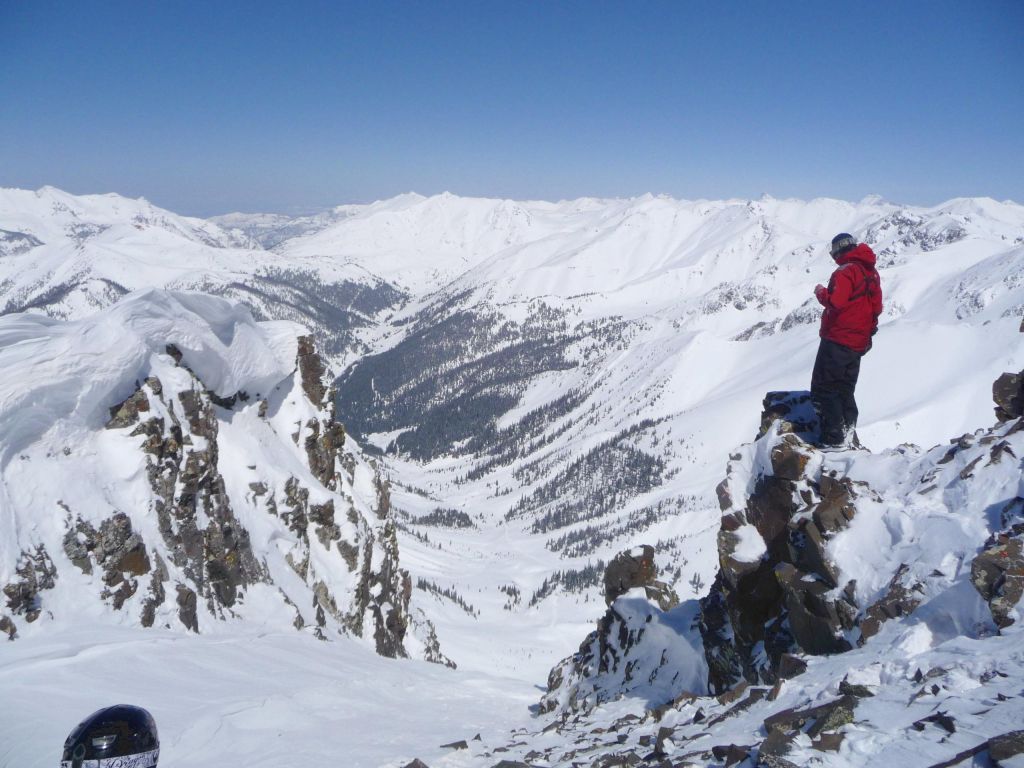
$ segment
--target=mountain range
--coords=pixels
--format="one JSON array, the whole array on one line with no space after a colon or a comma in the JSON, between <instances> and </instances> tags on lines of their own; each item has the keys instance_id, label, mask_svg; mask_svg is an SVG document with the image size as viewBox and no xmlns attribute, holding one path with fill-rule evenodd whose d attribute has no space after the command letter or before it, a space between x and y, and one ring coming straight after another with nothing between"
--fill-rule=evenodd
<instances>
[{"instance_id":1,"label":"mountain range","mask_svg":"<svg viewBox=\"0 0 1024 768\"><path fill-rule=\"evenodd\" d=\"M861 441L874 453L922 450L992 424L991 383L1003 372L1024 369L1024 208L1011 202L961 198L927 209L871 199L681 201L663 197L547 203L408 195L364 206L343 206L308 217L233 214L200 221L115 195L81 196L47 189L0 191L0 358L8 374L0 398L4 515L0 583L10 587L7 619L23 645L87 626L147 626L170 635L299 631L346 643L349 635L379 653L458 665L455 675L497 675L536 683L575 648L605 610L603 579L617 553L652 544L661 580L685 601L705 597L719 576L722 511L717 489L737 450L759 431L765 392L806 389L817 343L818 306L811 291L834 268L825 247L835 233L849 230L877 252L886 308L858 388ZM899 566L886 560L877 565L881 590Z\"/></svg>"}]
</instances>

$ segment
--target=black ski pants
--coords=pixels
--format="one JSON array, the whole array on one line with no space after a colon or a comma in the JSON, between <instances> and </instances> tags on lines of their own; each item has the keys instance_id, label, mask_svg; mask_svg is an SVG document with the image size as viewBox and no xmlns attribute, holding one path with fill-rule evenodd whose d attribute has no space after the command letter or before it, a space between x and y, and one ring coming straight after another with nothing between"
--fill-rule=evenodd
<instances>
[{"instance_id":1,"label":"black ski pants","mask_svg":"<svg viewBox=\"0 0 1024 768\"><path fill-rule=\"evenodd\" d=\"M811 399L819 420L821 444L840 445L857 425L858 411L854 395L858 378L862 353L823 338L820 342L813 370L811 385Z\"/></svg>"}]
</instances>

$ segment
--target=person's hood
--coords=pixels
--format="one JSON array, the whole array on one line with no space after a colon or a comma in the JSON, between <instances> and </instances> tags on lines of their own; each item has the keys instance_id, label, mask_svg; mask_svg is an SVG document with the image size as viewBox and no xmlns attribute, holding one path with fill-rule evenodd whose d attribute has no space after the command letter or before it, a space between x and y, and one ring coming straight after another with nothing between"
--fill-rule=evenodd
<instances>
[{"instance_id":1,"label":"person's hood","mask_svg":"<svg viewBox=\"0 0 1024 768\"><path fill-rule=\"evenodd\" d=\"M872 249L866 244L862 243L851 250L841 255L835 262L841 266L854 261L858 262L865 266L874 267L876 263L876 256Z\"/></svg>"}]
</instances>

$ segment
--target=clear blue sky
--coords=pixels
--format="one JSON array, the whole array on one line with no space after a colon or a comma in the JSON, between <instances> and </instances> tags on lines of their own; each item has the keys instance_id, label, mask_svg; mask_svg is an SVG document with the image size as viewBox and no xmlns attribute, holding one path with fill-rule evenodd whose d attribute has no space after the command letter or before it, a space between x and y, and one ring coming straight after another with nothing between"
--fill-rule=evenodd
<instances>
[{"instance_id":1,"label":"clear blue sky","mask_svg":"<svg viewBox=\"0 0 1024 768\"><path fill-rule=\"evenodd\" d=\"M366 202L407 191L540 199L665 193L678 197L834 196L853 200L874 192L901 203L932 204L956 196L985 195L1024 202L1024 1L714 2L708 0L587 2L296 2L0 0L0 186L57 186L76 193L113 191L146 198L179 212L203 216L234 210L300 212L345 202Z\"/></svg>"}]
</instances>

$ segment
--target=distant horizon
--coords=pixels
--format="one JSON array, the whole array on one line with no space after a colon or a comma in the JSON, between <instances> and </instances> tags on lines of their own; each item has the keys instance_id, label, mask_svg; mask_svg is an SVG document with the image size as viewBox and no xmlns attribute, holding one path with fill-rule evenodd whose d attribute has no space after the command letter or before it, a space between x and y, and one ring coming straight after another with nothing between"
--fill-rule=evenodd
<instances>
[{"instance_id":1,"label":"distant horizon","mask_svg":"<svg viewBox=\"0 0 1024 768\"><path fill-rule=\"evenodd\" d=\"M317 215L337 208L349 206L369 206L407 196L415 196L425 200L447 195L461 199L505 201L521 203L545 203L555 205L583 200L630 201L648 197L655 199L667 199L679 202L749 202L761 200L790 201L808 203L818 200L828 200L852 204L868 204L872 202L912 208L935 208L956 200L991 200L999 204L1024 206L1024 203L1011 199L1001 199L987 195L957 195L931 203L918 203L890 199L878 194L867 194L858 199L849 199L826 194L813 197L781 196L766 192L754 197L737 196L719 197L702 196L694 197L682 197L665 193L646 192L634 195L607 196L597 195L583 195L576 197L556 199L532 198L517 198L489 195L465 195L447 190L430 194L409 190L384 197L361 201L343 201L305 210L294 211L276 210L232 210L204 215L187 212L165 205L145 194L131 195L112 190L87 192L77 192L52 184L43 184L35 188L0 185L0 189L37 193L48 188L75 197L99 197L112 195L126 199L141 200L174 214L191 218L210 219L232 215L274 215L295 218Z\"/></svg>"},{"instance_id":2,"label":"distant horizon","mask_svg":"<svg viewBox=\"0 0 1024 768\"><path fill-rule=\"evenodd\" d=\"M77 3L0 3L5 42L0 61L5 118L0 123L0 185L35 189L46 183L73 191L112 189L188 215L207 217L228 212L306 212L387 199L405 190L518 200L632 198L648 192L683 199L819 198L858 200L870 194L927 207L957 196L1024 200L1024 45L1024 4L1018 0L865 2L695 4L656 0L638 5L610 0L566 0L556 3L384 0L378 2L202 3L197 0L141 5L124 0Z\"/></svg>"}]
</instances>

